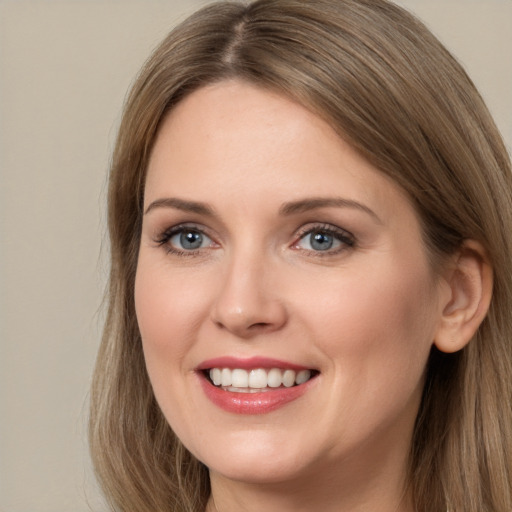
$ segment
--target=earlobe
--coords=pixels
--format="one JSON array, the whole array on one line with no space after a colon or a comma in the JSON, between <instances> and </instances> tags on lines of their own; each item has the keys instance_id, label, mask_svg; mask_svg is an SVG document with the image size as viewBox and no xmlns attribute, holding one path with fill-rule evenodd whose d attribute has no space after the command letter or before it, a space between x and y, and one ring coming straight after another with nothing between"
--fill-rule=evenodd
<instances>
[{"instance_id":1,"label":"earlobe","mask_svg":"<svg viewBox=\"0 0 512 512\"><path fill-rule=\"evenodd\" d=\"M442 305L442 312L440 321L434 340L434 344L440 351L448 353L455 352L461 349L471 340L488 311L492 295L493 281L493 275L492 268L484 248L480 243L473 240L466 240L452 260L452 264L445 278L448 285L449 291Z\"/></svg>"}]
</instances>

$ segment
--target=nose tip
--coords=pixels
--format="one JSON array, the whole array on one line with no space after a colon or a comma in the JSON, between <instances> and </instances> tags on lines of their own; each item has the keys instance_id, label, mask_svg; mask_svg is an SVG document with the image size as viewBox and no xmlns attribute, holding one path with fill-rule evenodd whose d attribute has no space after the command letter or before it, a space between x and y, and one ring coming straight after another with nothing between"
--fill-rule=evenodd
<instances>
[{"instance_id":1,"label":"nose tip","mask_svg":"<svg viewBox=\"0 0 512 512\"><path fill-rule=\"evenodd\" d=\"M220 328L225 329L239 337L244 338L249 338L259 334L271 332L277 330L283 326L285 322L285 316L283 307L280 304L267 302L265 305L251 310L239 306L222 309L218 307L215 308L212 317L215 324Z\"/></svg>"},{"instance_id":2,"label":"nose tip","mask_svg":"<svg viewBox=\"0 0 512 512\"><path fill-rule=\"evenodd\" d=\"M267 286L262 276L252 277L247 272L240 278L232 274L222 288L212 309L211 319L219 328L224 329L241 338L250 338L256 335L275 331L283 327L287 320L287 313L284 303L277 295L275 286Z\"/></svg>"}]
</instances>

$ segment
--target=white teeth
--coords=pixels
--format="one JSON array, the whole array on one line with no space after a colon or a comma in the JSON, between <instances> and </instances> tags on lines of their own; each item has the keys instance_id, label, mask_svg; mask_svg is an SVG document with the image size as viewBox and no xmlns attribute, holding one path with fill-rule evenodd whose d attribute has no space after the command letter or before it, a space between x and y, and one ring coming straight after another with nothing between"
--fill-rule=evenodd
<instances>
[{"instance_id":1,"label":"white teeth","mask_svg":"<svg viewBox=\"0 0 512 512\"><path fill-rule=\"evenodd\" d=\"M224 387L231 386L232 384L232 375L231 371L227 368L223 368L221 372L221 385Z\"/></svg>"},{"instance_id":2,"label":"white teeth","mask_svg":"<svg viewBox=\"0 0 512 512\"><path fill-rule=\"evenodd\" d=\"M234 369L231 373L232 380L231 385L238 388L244 388L249 387L249 375L247 371L242 369Z\"/></svg>"},{"instance_id":3,"label":"white teeth","mask_svg":"<svg viewBox=\"0 0 512 512\"><path fill-rule=\"evenodd\" d=\"M296 374L295 371L291 370L285 370L282 380L284 386L287 387L291 387L293 386L295 382L295 378Z\"/></svg>"},{"instance_id":4,"label":"white teeth","mask_svg":"<svg viewBox=\"0 0 512 512\"><path fill-rule=\"evenodd\" d=\"M249 371L242 369L218 368L212 368L209 372L210 379L215 386L221 386L230 391L239 391L242 389L251 389L255 390L267 388L290 387L297 385L303 384L311 378L312 374L311 370L303 370L296 372L290 369L283 370L278 368L274 368L267 370L260 368L253 369Z\"/></svg>"},{"instance_id":5,"label":"white teeth","mask_svg":"<svg viewBox=\"0 0 512 512\"><path fill-rule=\"evenodd\" d=\"M304 383L308 381L311 377L311 371L309 370L303 370L299 372L298 373L295 380L296 384L299 385Z\"/></svg>"},{"instance_id":6,"label":"white teeth","mask_svg":"<svg viewBox=\"0 0 512 512\"><path fill-rule=\"evenodd\" d=\"M210 377L213 383L217 386L221 385L221 370L217 368L214 368L210 370Z\"/></svg>"},{"instance_id":7,"label":"white teeth","mask_svg":"<svg viewBox=\"0 0 512 512\"><path fill-rule=\"evenodd\" d=\"M282 373L280 369L274 368L270 370L269 371L267 375L267 385L272 388L276 388L281 386L282 382Z\"/></svg>"},{"instance_id":8,"label":"white teeth","mask_svg":"<svg viewBox=\"0 0 512 512\"><path fill-rule=\"evenodd\" d=\"M255 369L250 372L249 376L248 387L253 388L263 388L267 387L267 372L263 369Z\"/></svg>"}]
</instances>

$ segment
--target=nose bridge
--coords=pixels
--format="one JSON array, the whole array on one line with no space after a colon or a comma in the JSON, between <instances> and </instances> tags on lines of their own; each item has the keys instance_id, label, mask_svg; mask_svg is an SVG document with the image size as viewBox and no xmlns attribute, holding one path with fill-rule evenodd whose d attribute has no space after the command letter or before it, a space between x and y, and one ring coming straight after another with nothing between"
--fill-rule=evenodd
<instances>
[{"instance_id":1,"label":"nose bridge","mask_svg":"<svg viewBox=\"0 0 512 512\"><path fill-rule=\"evenodd\" d=\"M240 337L247 338L259 333L273 331L283 326L286 321L286 312L284 303L275 284L273 277L275 273L275 261L268 252L263 249L261 244L255 244L251 240L232 249L226 258L224 271L219 279L220 283L215 302L212 309L212 319L216 324Z\"/></svg>"}]
</instances>

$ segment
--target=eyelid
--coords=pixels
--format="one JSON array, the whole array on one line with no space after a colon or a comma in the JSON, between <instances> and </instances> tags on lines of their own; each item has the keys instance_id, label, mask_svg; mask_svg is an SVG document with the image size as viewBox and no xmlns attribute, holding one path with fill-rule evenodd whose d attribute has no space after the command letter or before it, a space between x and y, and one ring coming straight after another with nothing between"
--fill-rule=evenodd
<instances>
[{"instance_id":1,"label":"eyelid","mask_svg":"<svg viewBox=\"0 0 512 512\"><path fill-rule=\"evenodd\" d=\"M340 227L329 223L321 222L311 222L302 226L296 233L290 248L297 250L305 251L317 256L324 256L335 255L355 246L356 240L353 234L346 230ZM167 251L178 255L191 256L197 255L206 249L214 248L219 246L214 236L209 233L210 230L203 225L192 222L183 222L162 230L158 235L154 237L154 243L160 246L166 246ZM169 244L170 239L181 232L189 230L196 231L206 237L211 241L211 245L194 249L181 249ZM334 237L338 241L341 246L323 251L303 248L298 245L306 236L316 232L329 234Z\"/></svg>"},{"instance_id":2,"label":"eyelid","mask_svg":"<svg viewBox=\"0 0 512 512\"><path fill-rule=\"evenodd\" d=\"M195 223L184 222L172 226L164 230L154 238L154 242L159 246L166 246L167 253L175 254L179 256L195 256L200 254L204 249L213 248L218 245L213 236L209 234L209 230L203 226ZM202 247L195 249L186 250L178 247L172 246L169 243L172 238L183 231L195 231L199 233L203 236L209 239L212 243L209 247Z\"/></svg>"},{"instance_id":3,"label":"eyelid","mask_svg":"<svg viewBox=\"0 0 512 512\"><path fill-rule=\"evenodd\" d=\"M291 247L300 250L309 250L298 247L298 245L306 236L316 232L323 232L333 236L343 245L333 250L318 251L310 250L308 251L318 256L326 256L336 254L354 246L356 244L356 240L353 234L346 230L332 224L324 223L308 223L300 228Z\"/></svg>"},{"instance_id":4,"label":"eyelid","mask_svg":"<svg viewBox=\"0 0 512 512\"><path fill-rule=\"evenodd\" d=\"M189 230L195 230L208 236L205 232L204 228L194 223L184 222L186 223L180 223L167 228L161 231L156 235L154 239L155 243L161 244L165 243L173 236L181 231L188 229Z\"/></svg>"}]
</instances>

